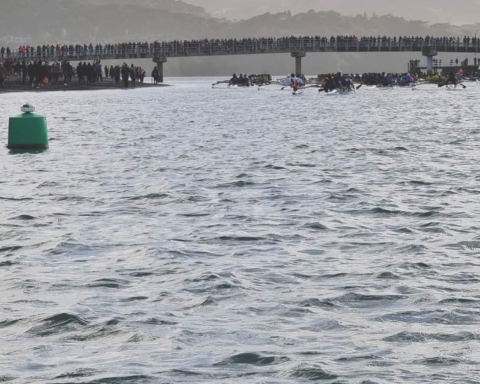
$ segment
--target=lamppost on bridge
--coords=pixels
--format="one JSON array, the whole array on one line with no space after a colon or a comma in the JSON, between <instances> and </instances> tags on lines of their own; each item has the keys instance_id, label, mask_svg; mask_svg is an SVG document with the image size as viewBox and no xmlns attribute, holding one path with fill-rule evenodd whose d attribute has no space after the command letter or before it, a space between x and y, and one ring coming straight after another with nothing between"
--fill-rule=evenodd
<instances>
[{"instance_id":1,"label":"lamppost on bridge","mask_svg":"<svg viewBox=\"0 0 480 384\"><path fill-rule=\"evenodd\" d=\"M475 46L475 65L479 64L478 63L477 58L478 46L477 35L479 31L480 33L480 28L479 30L472 31L470 32L474 33Z\"/></svg>"}]
</instances>

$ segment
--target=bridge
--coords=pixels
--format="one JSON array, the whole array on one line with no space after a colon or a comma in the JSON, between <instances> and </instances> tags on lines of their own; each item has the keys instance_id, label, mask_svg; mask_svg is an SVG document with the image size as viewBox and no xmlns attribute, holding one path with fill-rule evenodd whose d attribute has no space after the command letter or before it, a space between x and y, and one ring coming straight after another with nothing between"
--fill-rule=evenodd
<instances>
[{"instance_id":1,"label":"bridge","mask_svg":"<svg viewBox=\"0 0 480 384\"><path fill-rule=\"evenodd\" d=\"M258 38L205 40L144 43L131 43L96 45L53 45L33 47L25 47L14 50L1 50L1 59L9 58L15 60L72 61L113 60L151 59L156 63L159 75L159 81L163 83L163 66L169 58L211 56L253 55L262 54L290 54L295 60L295 74L302 75L302 59L308 53L347 52L418 52L427 58L427 71L433 71L433 57L440 52L463 53L477 53L480 39L466 38L451 38L414 37L410 38L394 37L334 37L310 37Z\"/></svg>"}]
</instances>

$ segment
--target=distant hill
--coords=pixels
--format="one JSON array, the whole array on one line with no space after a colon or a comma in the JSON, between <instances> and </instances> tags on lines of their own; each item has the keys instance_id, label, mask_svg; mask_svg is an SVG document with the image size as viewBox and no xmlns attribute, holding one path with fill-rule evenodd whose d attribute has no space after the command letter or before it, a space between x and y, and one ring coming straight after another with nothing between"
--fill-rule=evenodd
<instances>
[{"instance_id":1,"label":"distant hill","mask_svg":"<svg viewBox=\"0 0 480 384\"><path fill-rule=\"evenodd\" d=\"M230 19L244 19L268 12L275 13L289 10L294 13L306 12L311 9L317 11L328 11L333 10L343 14L352 16L366 12L369 16L374 14L381 15L391 14L409 19L420 20L436 23L452 23L457 24L474 23L480 20L480 1L470 0L458 0L454 1L446 0L407 0L397 1L375 0L283 0L185 0L186 2L200 6L205 7L208 12L217 17L224 17Z\"/></svg>"},{"instance_id":2,"label":"distant hill","mask_svg":"<svg viewBox=\"0 0 480 384\"><path fill-rule=\"evenodd\" d=\"M206 12L204 8L200 6L193 5L184 1L180 0L107 0L82 0L82 4L97 5L118 5L122 6L135 5L153 9L163 10L167 10L173 13L183 13L205 17L211 17Z\"/></svg>"},{"instance_id":3,"label":"distant hill","mask_svg":"<svg viewBox=\"0 0 480 384\"><path fill-rule=\"evenodd\" d=\"M70 42L108 42L153 39L166 40L177 38L189 38L196 35L202 36L217 28L220 23L206 15L203 9L189 5L180 1L165 0L155 6L152 0L150 5L146 0L80 0L0 0L0 44L24 42L30 44L53 42L65 43Z\"/></svg>"},{"instance_id":4,"label":"distant hill","mask_svg":"<svg viewBox=\"0 0 480 384\"><path fill-rule=\"evenodd\" d=\"M20 43L34 44L53 43L97 43L183 39L258 37L301 35L389 35L432 35L443 36L471 34L470 30L476 26L455 27L448 24L439 24L431 25L422 21L410 21L400 17L386 16L367 17L362 15L354 16L345 16L335 12L310 12L295 14L285 12L261 15L239 22L226 21L210 17L202 8L191 6L182 1L167 0L0 0L0 45L16 46Z\"/></svg>"}]
</instances>

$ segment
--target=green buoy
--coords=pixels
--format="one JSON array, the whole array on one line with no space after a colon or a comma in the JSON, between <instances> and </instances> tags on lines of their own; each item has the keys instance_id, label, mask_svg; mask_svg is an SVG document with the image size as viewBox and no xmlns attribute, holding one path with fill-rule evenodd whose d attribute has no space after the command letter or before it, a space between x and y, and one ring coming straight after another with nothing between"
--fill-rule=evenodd
<instances>
[{"instance_id":1,"label":"green buoy","mask_svg":"<svg viewBox=\"0 0 480 384\"><path fill-rule=\"evenodd\" d=\"M28 103L22 106L21 110L23 114L9 118L9 122L8 143L7 148L10 149L31 150L48 149L49 146L48 141L47 125L46 118L40 115L34 114L35 108Z\"/></svg>"}]
</instances>

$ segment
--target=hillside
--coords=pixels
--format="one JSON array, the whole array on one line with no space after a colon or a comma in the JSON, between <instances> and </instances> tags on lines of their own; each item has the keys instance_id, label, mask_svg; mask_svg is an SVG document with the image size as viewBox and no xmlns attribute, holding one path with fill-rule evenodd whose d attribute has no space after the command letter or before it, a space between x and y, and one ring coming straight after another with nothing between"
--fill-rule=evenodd
<instances>
[{"instance_id":1,"label":"hillside","mask_svg":"<svg viewBox=\"0 0 480 384\"><path fill-rule=\"evenodd\" d=\"M293 13L306 12L311 9L317 11L328 11L333 10L342 14L353 16L366 12L369 16L374 14L381 15L390 14L409 19L419 19L434 23L451 23L455 24L474 23L480 20L480 1L458 0L454 1L444 0L405 0L401 1L367 0L358 1L346 0L337 0L333 2L329 0L203 0L184 0L189 3L204 7L211 14L218 17L225 17L229 19L244 19L268 12L275 13L289 10Z\"/></svg>"},{"instance_id":2,"label":"hillside","mask_svg":"<svg viewBox=\"0 0 480 384\"><path fill-rule=\"evenodd\" d=\"M205 17L210 17L203 7L194 5L181 0L134 0L136 1L128 0L82 0L82 4L97 5L118 5L122 6L135 5L147 8L161 10L167 10L173 13L183 13Z\"/></svg>"},{"instance_id":3,"label":"hillside","mask_svg":"<svg viewBox=\"0 0 480 384\"><path fill-rule=\"evenodd\" d=\"M316 12L312 11L292 15L290 12L260 15L241 22L231 22L209 17L201 8L191 7L183 1L167 0L138 0L134 5L128 4L133 0L1 0L0 5L0 45L59 43L102 43L131 41L215 38L231 38L298 35L376 35L435 35L439 36L471 34L470 30L476 26L457 27L446 24L431 25L421 21L410 21L400 17L386 16L367 17L362 15L354 16L344 16L336 12Z\"/></svg>"},{"instance_id":4,"label":"hillside","mask_svg":"<svg viewBox=\"0 0 480 384\"><path fill-rule=\"evenodd\" d=\"M204 11L194 12L197 7L188 8L191 12L177 12L159 7L152 7L140 1L140 5L133 5L116 0L116 4L110 4L108 0L84 0L80 1L72 0L1 0L0 5L0 44L13 44L21 42L29 44L35 44L57 42L63 43L76 42L111 42L120 41L189 38L196 36L211 35L211 31L218 29L220 23L213 19L204 17ZM97 6L98 2L104 3Z\"/></svg>"}]
</instances>

